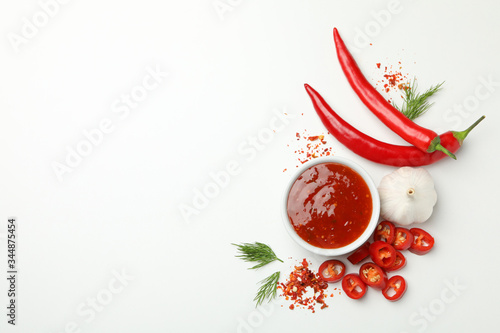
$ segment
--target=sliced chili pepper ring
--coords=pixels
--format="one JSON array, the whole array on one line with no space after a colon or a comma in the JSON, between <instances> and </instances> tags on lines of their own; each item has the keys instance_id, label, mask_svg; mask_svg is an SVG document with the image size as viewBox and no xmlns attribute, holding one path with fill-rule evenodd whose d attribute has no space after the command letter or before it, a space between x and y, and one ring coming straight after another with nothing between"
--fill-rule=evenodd
<instances>
[{"instance_id":1,"label":"sliced chili pepper ring","mask_svg":"<svg viewBox=\"0 0 500 333\"><path fill-rule=\"evenodd\" d=\"M372 243L369 248L370 256L374 263L383 268L391 267L394 263L396 258L396 250L389 244L385 242L381 241L377 241Z\"/></svg>"},{"instance_id":2,"label":"sliced chili pepper ring","mask_svg":"<svg viewBox=\"0 0 500 333\"><path fill-rule=\"evenodd\" d=\"M358 274L351 273L344 276L342 280L342 287L347 296L353 299L358 299L364 296L367 290L367 286L360 278Z\"/></svg>"},{"instance_id":3,"label":"sliced chili pepper ring","mask_svg":"<svg viewBox=\"0 0 500 333\"><path fill-rule=\"evenodd\" d=\"M399 227L395 228L395 238L393 242L392 243L393 247L397 250L404 250L408 249L412 245L414 238L413 234L409 230L405 228L404 228Z\"/></svg>"},{"instance_id":4,"label":"sliced chili pepper ring","mask_svg":"<svg viewBox=\"0 0 500 333\"><path fill-rule=\"evenodd\" d=\"M386 287L388 279L386 274L382 268L372 262L367 262L361 266L359 271L359 275L362 281L369 286L376 289L383 289Z\"/></svg>"},{"instance_id":5,"label":"sliced chili pepper ring","mask_svg":"<svg viewBox=\"0 0 500 333\"><path fill-rule=\"evenodd\" d=\"M375 232L374 233L374 241L384 241L387 243L392 244L396 235L395 232L395 228L394 224L388 221L383 221L379 223L379 224L376 228Z\"/></svg>"},{"instance_id":6,"label":"sliced chili pepper ring","mask_svg":"<svg viewBox=\"0 0 500 333\"><path fill-rule=\"evenodd\" d=\"M384 297L390 301L397 301L403 296L407 289L407 285L405 280L402 276L396 275L389 279L387 286L383 289L382 293L383 293Z\"/></svg>"},{"instance_id":7,"label":"sliced chili pepper ring","mask_svg":"<svg viewBox=\"0 0 500 333\"><path fill-rule=\"evenodd\" d=\"M433 248L434 244L434 238L430 234L423 230L419 228L413 228L409 231L414 235L414 239L409 249L409 251L415 254L419 255L423 255L429 252Z\"/></svg>"},{"instance_id":8,"label":"sliced chili pepper ring","mask_svg":"<svg viewBox=\"0 0 500 333\"><path fill-rule=\"evenodd\" d=\"M344 263L338 260L331 259L333 260L328 260L321 264L319 268L318 273L320 274L324 281L329 282L336 282L341 280L345 274L346 271Z\"/></svg>"},{"instance_id":9,"label":"sliced chili pepper ring","mask_svg":"<svg viewBox=\"0 0 500 333\"><path fill-rule=\"evenodd\" d=\"M406 266L406 259L404 255L399 251L396 251L396 259L393 265L393 266L385 268L386 273L387 272L391 272L399 270Z\"/></svg>"}]
</instances>

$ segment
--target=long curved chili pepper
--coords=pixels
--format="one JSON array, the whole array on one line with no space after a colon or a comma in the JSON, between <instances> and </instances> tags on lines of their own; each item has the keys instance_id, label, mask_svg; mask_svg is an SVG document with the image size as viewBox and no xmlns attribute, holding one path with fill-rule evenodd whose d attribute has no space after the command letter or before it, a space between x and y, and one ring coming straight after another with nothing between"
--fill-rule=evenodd
<instances>
[{"instance_id":1,"label":"long curved chili pepper","mask_svg":"<svg viewBox=\"0 0 500 333\"><path fill-rule=\"evenodd\" d=\"M334 28L334 39L338 58L342 69L351 86L359 97L368 108L386 125L405 140L425 152L441 151L455 159L454 154L441 144L439 136L433 131L418 125L404 115L389 103L385 99L368 81L364 76L340 36L336 28Z\"/></svg>"},{"instance_id":2,"label":"long curved chili pepper","mask_svg":"<svg viewBox=\"0 0 500 333\"><path fill-rule=\"evenodd\" d=\"M396 166L421 166L431 164L446 157L446 154L440 151L429 153L424 152L413 146L405 146L389 144L375 139L363 133L356 129L336 114L319 93L306 83L305 88L310 98L317 113L325 126L334 137L352 151L357 154L371 161L382 164ZM463 131L449 131L440 135L442 145L450 151L454 153L459 149L468 134L486 116L483 116L467 129Z\"/></svg>"}]
</instances>

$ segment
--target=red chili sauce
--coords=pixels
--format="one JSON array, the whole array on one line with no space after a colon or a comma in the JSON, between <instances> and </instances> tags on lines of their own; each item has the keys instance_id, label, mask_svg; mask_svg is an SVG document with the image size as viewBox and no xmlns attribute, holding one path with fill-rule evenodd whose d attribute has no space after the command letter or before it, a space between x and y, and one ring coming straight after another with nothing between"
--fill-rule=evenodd
<instances>
[{"instance_id":1,"label":"red chili sauce","mask_svg":"<svg viewBox=\"0 0 500 333\"><path fill-rule=\"evenodd\" d=\"M339 248L347 245L359 238L368 226L372 213L372 197L367 184L358 173L346 166L338 163L329 162L315 165L308 169L299 176L292 186L288 195L287 210L289 220L299 236L308 243L314 246L328 249Z\"/></svg>"}]
</instances>

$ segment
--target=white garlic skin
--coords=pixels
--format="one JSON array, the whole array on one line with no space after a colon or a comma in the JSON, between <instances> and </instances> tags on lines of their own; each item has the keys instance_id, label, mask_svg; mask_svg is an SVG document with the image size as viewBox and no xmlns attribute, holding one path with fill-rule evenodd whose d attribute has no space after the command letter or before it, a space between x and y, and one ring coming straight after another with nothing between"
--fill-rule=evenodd
<instances>
[{"instance_id":1,"label":"white garlic skin","mask_svg":"<svg viewBox=\"0 0 500 333\"><path fill-rule=\"evenodd\" d=\"M402 225L407 225L425 222L432 214L433 208L437 201L437 195L432 178L426 169L422 168L402 167L383 177L378 188L381 204L381 216L386 220Z\"/></svg>"}]
</instances>

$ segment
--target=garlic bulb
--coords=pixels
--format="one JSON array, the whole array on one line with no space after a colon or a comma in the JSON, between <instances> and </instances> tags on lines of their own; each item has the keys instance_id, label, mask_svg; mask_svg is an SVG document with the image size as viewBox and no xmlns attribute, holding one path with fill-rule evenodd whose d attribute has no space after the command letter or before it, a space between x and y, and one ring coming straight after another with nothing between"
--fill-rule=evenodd
<instances>
[{"instance_id":1,"label":"garlic bulb","mask_svg":"<svg viewBox=\"0 0 500 333\"><path fill-rule=\"evenodd\" d=\"M434 187L434 183L428 171L423 168L402 167L383 177L378 188L381 202L381 216L385 219L401 225L408 225L414 223L420 223L426 221L431 215L435 204L437 200L437 194Z\"/></svg>"}]
</instances>

